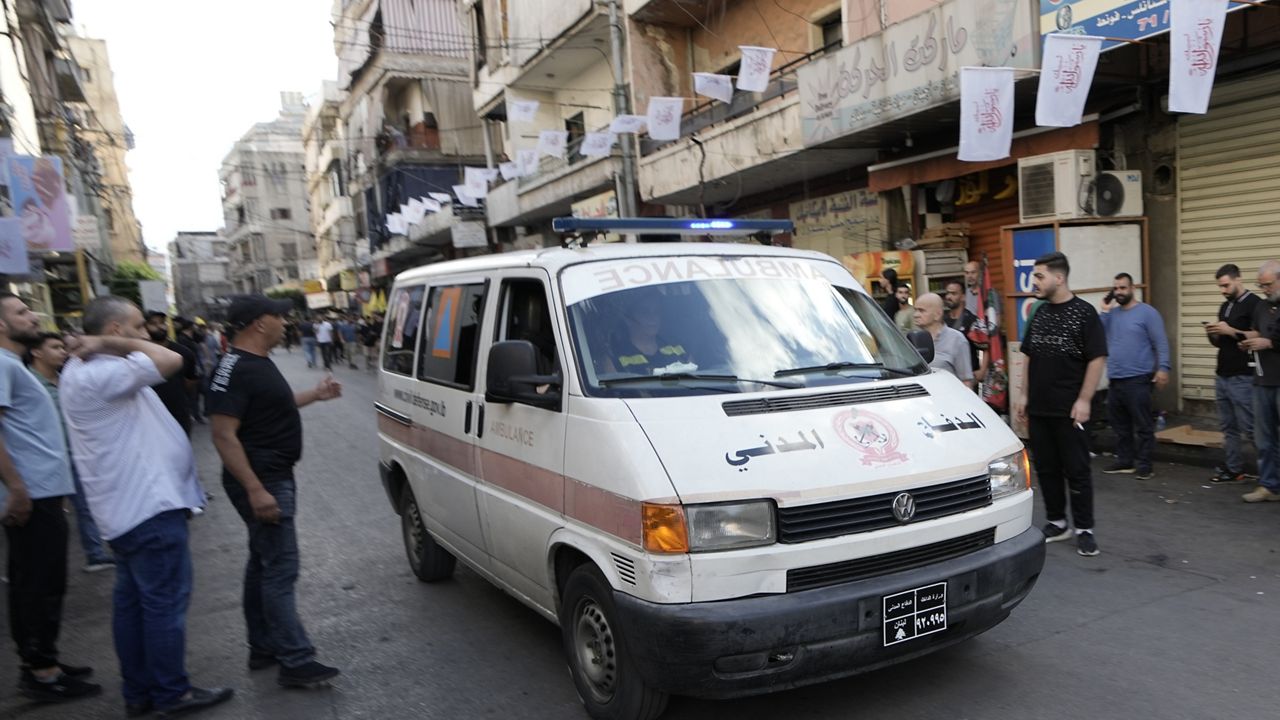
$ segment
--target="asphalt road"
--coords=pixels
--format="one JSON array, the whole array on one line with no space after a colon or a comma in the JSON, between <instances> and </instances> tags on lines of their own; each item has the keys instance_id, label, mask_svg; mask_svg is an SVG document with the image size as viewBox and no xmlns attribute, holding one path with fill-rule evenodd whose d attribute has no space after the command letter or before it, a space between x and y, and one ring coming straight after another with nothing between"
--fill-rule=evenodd
<instances>
[{"instance_id":1,"label":"asphalt road","mask_svg":"<svg viewBox=\"0 0 1280 720\"><path fill-rule=\"evenodd\" d=\"M666 718L947 718L1254 718L1275 717L1274 670L1280 663L1276 619L1280 606L1280 504L1248 507L1237 499L1244 487L1208 487L1206 470L1157 464L1157 478L1146 482L1097 474L1100 557L1079 558L1070 543L1053 544L1039 585L1006 622L979 638L921 660L855 678L763 697L724 702L672 699ZM404 558L398 524L379 483L376 467L375 379L369 372L337 369L345 397L303 410L307 448L299 469L303 577L299 589L301 611L322 659L344 669L331 689L288 692L275 686L274 671L248 672L239 597L246 530L221 494L217 459L203 425L193 439L205 486L217 496L205 515L192 522L196 585L188 622L188 669L196 684L234 686L236 699L200 717L318 720L325 718L586 718L567 674L556 628L461 566L454 580L430 586L415 581ZM73 541L71 582L64 619L62 648L65 661L93 664L107 691L97 698L63 706L33 706L15 694L16 661L7 638L0 656L0 717L71 720L121 717L122 707L110 633L111 573L83 575L78 545ZM309 386L319 379L295 354L275 357L297 388Z\"/></svg>"}]
</instances>

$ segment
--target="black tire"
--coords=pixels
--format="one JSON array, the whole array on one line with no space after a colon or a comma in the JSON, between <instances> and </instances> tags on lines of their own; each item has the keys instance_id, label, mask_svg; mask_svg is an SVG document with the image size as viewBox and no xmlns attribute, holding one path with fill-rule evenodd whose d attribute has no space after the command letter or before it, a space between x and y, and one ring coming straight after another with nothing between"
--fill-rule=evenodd
<instances>
[{"instance_id":1,"label":"black tire","mask_svg":"<svg viewBox=\"0 0 1280 720\"><path fill-rule=\"evenodd\" d=\"M648 687L638 673L628 654L627 640L620 634L613 597L613 591L605 579L593 565L583 564L571 572L563 586L559 621L571 677L589 715L597 720L654 720L665 710L669 698L666 693Z\"/></svg>"},{"instance_id":2,"label":"black tire","mask_svg":"<svg viewBox=\"0 0 1280 720\"><path fill-rule=\"evenodd\" d=\"M436 582L452 577L456 564L455 557L435 542L428 531L411 489L405 484L401 512L402 535L408 561L415 575L421 582Z\"/></svg>"}]
</instances>

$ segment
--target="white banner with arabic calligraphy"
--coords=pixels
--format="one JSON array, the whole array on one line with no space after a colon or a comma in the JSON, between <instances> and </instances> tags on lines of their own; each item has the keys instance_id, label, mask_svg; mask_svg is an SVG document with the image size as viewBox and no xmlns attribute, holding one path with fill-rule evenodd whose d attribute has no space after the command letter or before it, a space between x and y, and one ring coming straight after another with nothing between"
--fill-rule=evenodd
<instances>
[{"instance_id":1,"label":"white banner with arabic calligraphy","mask_svg":"<svg viewBox=\"0 0 1280 720\"><path fill-rule=\"evenodd\" d=\"M1037 35L1030 3L1019 0L989 0L982 2L947 0L926 11L798 69L803 145L812 146L960 99L958 73L961 66L1010 67L1028 69L1035 67Z\"/></svg>"},{"instance_id":2,"label":"white banner with arabic calligraphy","mask_svg":"<svg viewBox=\"0 0 1280 720\"><path fill-rule=\"evenodd\" d=\"M1045 37L1036 108L1036 124L1040 126L1071 127L1081 123L1085 104L1094 76L1103 41L1103 37L1054 34Z\"/></svg>"},{"instance_id":3,"label":"white banner with arabic calligraphy","mask_svg":"<svg viewBox=\"0 0 1280 720\"><path fill-rule=\"evenodd\" d=\"M680 125L684 100L679 97L650 97L646 117L648 130L650 138L654 140L677 140L680 136Z\"/></svg>"},{"instance_id":4,"label":"white banner with arabic calligraphy","mask_svg":"<svg viewBox=\"0 0 1280 720\"><path fill-rule=\"evenodd\" d=\"M960 135L958 159L964 161L990 161L1009 157L1012 137L1014 100L1014 70L1010 68L965 67L961 69Z\"/></svg>"},{"instance_id":5,"label":"white banner with arabic calligraphy","mask_svg":"<svg viewBox=\"0 0 1280 720\"><path fill-rule=\"evenodd\" d=\"M772 67L773 60L776 50L772 48L745 46L739 46L741 53L741 59L736 85L739 90L751 92L762 92L767 88Z\"/></svg>"},{"instance_id":6,"label":"white banner with arabic calligraphy","mask_svg":"<svg viewBox=\"0 0 1280 720\"><path fill-rule=\"evenodd\" d=\"M1173 0L1171 4L1169 112L1206 114L1215 77L1228 0Z\"/></svg>"}]
</instances>

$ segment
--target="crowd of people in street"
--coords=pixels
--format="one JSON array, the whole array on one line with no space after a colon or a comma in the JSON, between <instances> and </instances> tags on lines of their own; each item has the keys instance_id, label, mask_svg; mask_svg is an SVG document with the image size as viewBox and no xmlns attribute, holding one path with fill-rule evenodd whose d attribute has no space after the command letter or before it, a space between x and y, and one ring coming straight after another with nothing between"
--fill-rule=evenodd
<instances>
[{"instance_id":1,"label":"crowd of people in street","mask_svg":"<svg viewBox=\"0 0 1280 720\"><path fill-rule=\"evenodd\" d=\"M377 367L377 346L382 333L382 315L378 312L367 318L353 313L315 313L304 317L298 322L289 321L286 328L286 338L297 337L307 363L308 368L314 369L322 362L324 370L331 370L335 364L340 365L345 362L350 369L359 369L358 361L363 357L365 370L372 371ZM286 349L291 350L292 342L286 339Z\"/></svg>"},{"instance_id":2,"label":"crowd of people in street","mask_svg":"<svg viewBox=\"0 0 1280 720\"><path fill-rule=\"evenodd\" d=\"M197 475L190 435L192 422L208 422L223 466L222 487L246 525L248 544L243 599L250 671L277 667L277 683L285 687L321 687L341 672L320 662L299 618L295 598L299 553L294 517L298 489L293 470L302 453L301 407L341 396L341 385L327 373L313 389L294 393L269 356L283 341L291 303L255 295L235 297L227 311L227 328L174 317L175 338L169 338L169 319L163 312L144 313L128 299L105 295L86 305L82 333L63 335L42 332L40 320L18 296L0 292L0 521L5 529L10 630L20 662L19 693L38 702L65 702L101 694L93 668L63 662L58 650L67 580L69 528L66 505L72 505L89 572L113 569L112 628L126 717L177 718L227 701L233 689L195 686L185 672L186 618L195 569L189 548L188 521L202 512L208 497Z\"/></svg>"}]
</instances>

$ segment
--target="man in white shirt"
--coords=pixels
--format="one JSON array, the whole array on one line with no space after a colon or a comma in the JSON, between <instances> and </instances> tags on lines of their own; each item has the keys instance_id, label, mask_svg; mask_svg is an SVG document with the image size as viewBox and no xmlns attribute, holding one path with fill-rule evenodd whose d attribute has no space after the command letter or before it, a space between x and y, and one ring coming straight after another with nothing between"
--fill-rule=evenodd
<instances>
[{"instance_id":1,"label":"man in white shirt","mask_svg":"<svg viewBox=\"0 0 1280 720\"><path fill-rule=\"evenodd\" d=\"M121 671L127 716L136 717L153 710L166 717L186 714L226 701L234 692L225 688L204 689L191 686L185 671L185 619L193 582L187 523L191 510L204 506L204 494L197 477L192 449L185 433L151 388L182 369L182 356L149 340L143 315L131 301L107 295L89 303L83 323L88 336L72 341L73 357L62 372L60 399L77 468L95 521L114 552L117 562L117 583L114 591L113 634Z\"/></svg>"},{"instance_id":2,"label":"man in white shirt","mask_svg":"<svg viewBox=\"0 0 1280 720\"><path fill-rule=\"evenodd\" d=\"M334 327L328 318L322 318L315 325L316 341L320 347L325 370L330 370L334 356Z\"/></svg>"},{"instance_id":3,"label":"man in white shirt","mask_svg":"<svg viewBox=\"0 0 1280 720\"><path fill-rule=\"evenodd\" d=\"M915 327L930 333L934 342L934 359L929 363L932 368L944 370L953 374L971 389L975 387L969 343L968 339L958 331L944 324L943 319L943 302L941 297L933 293L927 293L917 298L914 313Z\"/></svg>"}]
</instances>

